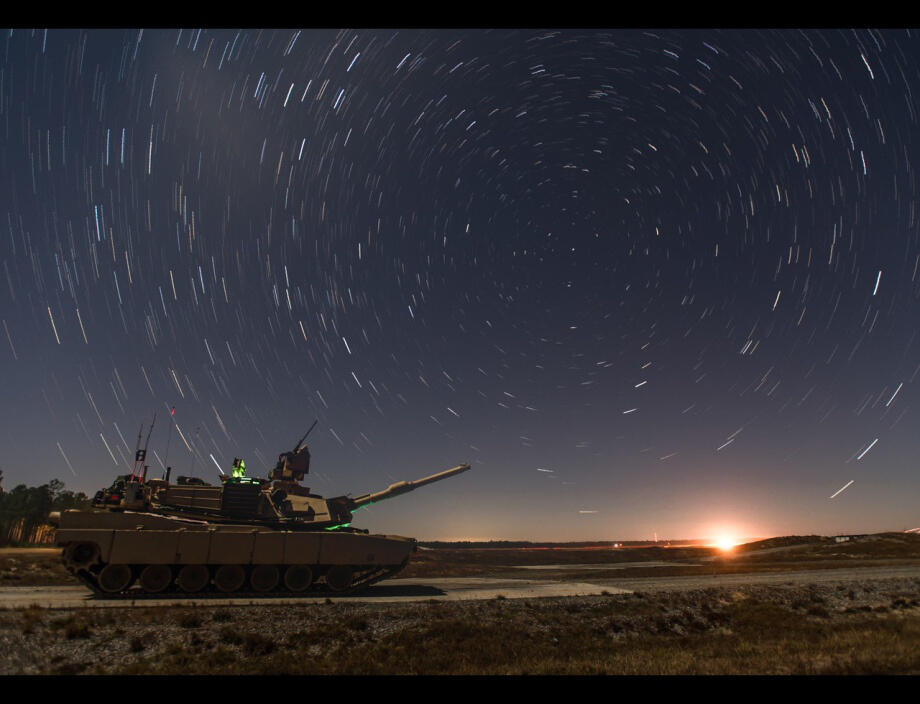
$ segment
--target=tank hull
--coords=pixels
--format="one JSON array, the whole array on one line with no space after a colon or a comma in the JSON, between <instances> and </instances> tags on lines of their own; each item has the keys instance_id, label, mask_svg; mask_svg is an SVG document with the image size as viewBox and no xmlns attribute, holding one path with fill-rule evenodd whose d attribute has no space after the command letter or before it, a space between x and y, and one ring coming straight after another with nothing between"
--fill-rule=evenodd
<instances>
[{"instance_id":1,"label":"tank hull","mask_svg":"<svg viewBox=\"0 0 920 704\"><path fill-rule=\"evenodd\" d=\"M249 524L217 524L146 513L98 511L64 511L61 516L55 542L63 548L63 561L68 570L100 595L111 598L153 596L303 596L352 593L401 571L416 548L416 540L399 536L372 535L344 530L280 530Z\"/></svg>"}]
</instances>

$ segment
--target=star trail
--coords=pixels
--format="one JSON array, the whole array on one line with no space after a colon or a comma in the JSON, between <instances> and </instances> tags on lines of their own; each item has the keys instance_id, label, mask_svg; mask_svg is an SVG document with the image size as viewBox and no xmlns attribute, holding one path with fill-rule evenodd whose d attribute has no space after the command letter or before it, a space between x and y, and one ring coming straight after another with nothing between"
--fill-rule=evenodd
<instances>
[{"instance_id":1,"label":"star trail","mask_svg":"<svg viewBox=\"0 0 920 704\"><path fill-rule=\"evenodd\" d=\"M732 524L743 535L901 530L917 524L917 376L920 371L920 233L917 174L920 38L911 30L440 30L14 29L0 34L0 461L5 488L60 479L90 495L132 466L137 429L158 414L148 458L154 477L166 469L215 481L240 456L261 477L313 422L310 486L323 496L373 491L469 461L474 472L363 512L356 526L428 539L628 540L706 535L712 526Z\"/></svg>"}]
</instances>

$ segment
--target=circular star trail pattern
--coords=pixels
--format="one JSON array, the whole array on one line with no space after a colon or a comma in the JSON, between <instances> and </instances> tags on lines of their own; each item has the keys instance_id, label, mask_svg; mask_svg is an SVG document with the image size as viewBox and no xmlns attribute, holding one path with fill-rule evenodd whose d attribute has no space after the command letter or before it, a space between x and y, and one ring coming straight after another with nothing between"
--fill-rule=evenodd
<instances>
[{"instance_id":1,"label":"circular star trail pattern","mask_svg":"<svg viewBox=\"0 0 920 704\"><path fill-rule=\"evenodd\" d=\"M212 480L238 456L259 476L317 419L310 486L323 495L364 492L470 461L474 472L358 514L359 526L429 538L599 539L702 536L724 525L748 535L914 528L920 483L915 472L920 243L916 165L920 40L913 31L519 30L19 30L4 32L0 68L0 291L3 472L5 488L58 478L88 494L131 468L138 427L158 413L148 459L152 473L194 474Z\"/></svg>"}]
</instances>

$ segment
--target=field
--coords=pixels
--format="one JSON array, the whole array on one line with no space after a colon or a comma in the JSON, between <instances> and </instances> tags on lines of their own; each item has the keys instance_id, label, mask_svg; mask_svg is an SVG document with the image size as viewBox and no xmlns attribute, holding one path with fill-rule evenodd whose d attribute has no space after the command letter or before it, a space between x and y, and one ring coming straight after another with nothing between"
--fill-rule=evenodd
<instances>
[{"instance_id":1,"label":"field","mask_svg":"<svg viewBox=\"0 0 920 704\"><path fill-rule=\"evenodd\" d=\"M771 585L646 590L628 594L532 599L496 598L484 601L424 601L394 604L339 601L249 606L190 606L56 609L29 608L0 611L0 674L843 674L920 674L920 575L894 579L860 578L811 584L796 582L799 569L847 572L847 568L920 564L920 537L907 534L883 534L841 543L815 537L778 539L740 547L725 555L710 548L546 549L488 549L481 547L420 550L402 577L411 577L504 575L534 577L525 565L555 566L538 572L547 579L585 579L596 584L627 585L638 578L695 575L784 573L790 581ZM71 578L56 571L53 553L0 552L0 586L67 583ZM642 567L655 561L671 565Z\"/></svg>"}]
</instances>

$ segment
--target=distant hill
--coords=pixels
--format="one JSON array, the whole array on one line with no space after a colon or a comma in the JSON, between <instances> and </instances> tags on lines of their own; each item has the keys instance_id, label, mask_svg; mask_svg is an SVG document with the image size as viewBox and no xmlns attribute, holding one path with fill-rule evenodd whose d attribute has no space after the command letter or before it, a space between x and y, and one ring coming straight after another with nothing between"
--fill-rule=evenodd
<instances>
[{"instance_id":1,"label":"distant hill","mask_svg":"<svg viewBox=\"0 0 920 704\"><path fill-rule=\"evenodd\" d=\"M785 536L742 545L736 548L736 553L757 560L761 554L765 560L779 559L788 560L838 559L844 557L866 559L913 559L920 558L920 535L901 532L888 532L886 533L850 535L829 537L817 536Z\"/></svg>"},{"instance_id":2,"label":"distant hill","mask_svg":"<svg viewBox=\"0 0 920 704\"><path fill-rule=\"evenodd\" d=\"M816 535L810 535L806 536L786 536L770 538L740 545L735 548L739 551L753 551L767 549L783 548L793 546L810 544L833 543L835 542L834 538L825 537Z\"/></svg>"}]
</instances>

